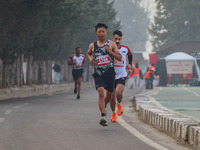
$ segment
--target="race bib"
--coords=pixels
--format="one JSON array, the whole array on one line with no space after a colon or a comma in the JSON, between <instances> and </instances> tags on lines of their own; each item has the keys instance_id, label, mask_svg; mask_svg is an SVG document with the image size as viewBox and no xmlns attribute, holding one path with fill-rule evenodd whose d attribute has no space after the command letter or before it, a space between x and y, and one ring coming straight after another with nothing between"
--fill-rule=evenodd
<instances>
[{"instance_id":1,"label":"race bib","mask_svg":"<svg viewBox=\"0 0 200 150\"><path fill-rule=\"evenodd\" d=\"M82 64L82 62L76 62L77 67L78 66L81 66Z\"/></svg>"},{"instance_id":2,"label":"race bib","mask_svg":"<svg viewBox=\"0 0 200 150\"><path fill-rule=\"evenodd\" d=\"M114 65L114 67L124 67L124 60L121 61L115 60Z\"/></svg>"},{"instance_id":3,"label":"race bib","mask_svg":"<svg viewBox=\"0 0 200 150\"><path fill-rule=\"evenodd\" d=\"M112 63L110 61L110 57L107 55L103 56L101 56L97 57L97 62L98 66L101 66L106 65Z\"/></svg>"}]
</instances>

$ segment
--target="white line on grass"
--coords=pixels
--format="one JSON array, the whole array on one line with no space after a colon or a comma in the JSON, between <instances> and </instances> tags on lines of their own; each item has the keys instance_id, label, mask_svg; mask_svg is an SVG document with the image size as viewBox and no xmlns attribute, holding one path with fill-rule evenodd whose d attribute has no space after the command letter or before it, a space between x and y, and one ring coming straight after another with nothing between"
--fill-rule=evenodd
<instances>
[{"instance_id":1,"label":"white line on grass","mask_svg":"<svg viewBox=\"0 0 200 150\"><path fill-rule=\"evenodd\" d=\"M195 95L199 97L199 94L195 93L197 92L192 91L185 87L181 87L187 91L189 91L189 92L194 94Z\"/></svg>"}]
</instances>

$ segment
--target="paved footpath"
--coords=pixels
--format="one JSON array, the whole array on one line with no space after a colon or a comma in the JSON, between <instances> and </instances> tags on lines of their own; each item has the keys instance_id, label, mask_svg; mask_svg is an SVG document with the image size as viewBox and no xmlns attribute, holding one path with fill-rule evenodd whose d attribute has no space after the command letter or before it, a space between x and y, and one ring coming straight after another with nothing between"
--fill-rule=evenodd
<instances>
[{"instance_id":1,"label":"paved footpath","mask_svg":"<svg viewBox=\"0 0 200 150\"><path fill-rule=\"evenodd\" d=\"M162 105L174 111L190 116L195 118L200 119L200 87L159 87L161 88L156 88L159 90L156 95L153 95L154 98Z\"/></svg>"}]
</instances>

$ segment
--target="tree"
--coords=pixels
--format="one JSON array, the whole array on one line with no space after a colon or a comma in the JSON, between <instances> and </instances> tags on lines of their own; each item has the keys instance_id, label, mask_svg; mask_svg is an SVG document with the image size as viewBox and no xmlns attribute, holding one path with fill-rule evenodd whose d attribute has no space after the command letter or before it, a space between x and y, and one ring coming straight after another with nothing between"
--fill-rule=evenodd
<instances>
[{"instance_id":1,"label":"tree","mask_svg":"<svg viewBox=\"0 0 200 150\"><path fill-rule=\"evenodd\" d=\"M118 17L121 21L122 30L123 34L123 44L129 46L130 49L134 51L145 51L145 47L146 43L148 40L148 35L147 26L149 25L149 21L148 17L147 12L145 12L144 8L140 7L140 4L141 0L133 0L135 1L129 0L123 1L119 0L115 0L115 7L117 8L118 12Z\"/></svg>"},{"instance_id":2,"label":"tree","mask_svg":"<svg viewBox=\"0 0 200 150\"><path fill-rule=\"evenodd\" d=\"M16 62L22 70L23 60L27 62L27 83L32 85L32 77L34 73L32 71L33 65L35 65L35 61L40 61L42 65L45 60L46 70L51 71L51 60L63 60L69 57L69 56L75 49L75 47L79 46L83 47L84 53L87 50L89 43L94 41L95 36L94 27L97 23L102 21L108 24L110 29L118 28L120 26L120 22L116 20L116 12L113 8L113 2L108 3L108 0L53 0L0 0L0 58L3 62L4 73L3 76L3 88L10 83L9 78L9 70L14 63ZM17 69L17 76L22 77L22 71ZM44 79L44 81L50 83L50 79ZM23 83L17 81L14 83ZM47 75L52 73L46 73Z\"/></svg>"},{"instance_id":3,"label":"tree","mask_svg":"<svg viewBox=\"0 0 200 150\"><path fill-rule=\"evenodd\" d=\"M155 18L155 22L151 24L150 29L149 27L149 32L152 36L152 44L155 52L161 49L162 49L174 44L175 43L184 40L200 40L200 31L199 27L200 23L199 15L200 1L196 0L186 1L188 0L179 0L173 1L167 0L156 0L157 4L157 14Z\"/></svg>"}]
</instances>

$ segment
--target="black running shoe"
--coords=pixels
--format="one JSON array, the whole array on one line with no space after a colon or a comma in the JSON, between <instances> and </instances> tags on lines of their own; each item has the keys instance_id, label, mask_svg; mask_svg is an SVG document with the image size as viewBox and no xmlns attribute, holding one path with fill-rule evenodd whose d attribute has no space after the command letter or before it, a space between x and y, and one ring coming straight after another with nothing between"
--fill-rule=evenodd
<instances>
[{"instance_id":1,"label":"black running shoe","mask_svg":"<svg viewBox=\"0 0 200 150\"><path fill-rule=\"evenodd\" d=\"M77 99L80 99L80 94L77 94Z\"/></svg>"},{"instance_id":2,"label":"black running shoe","mask_svg":"<svg viewBox=\"0 0 200 150\"><path fill-rule=\"evenodd\" d=\"M104 126L108 126L105 116L104 116L100 118L99 123L100 125Z\"/></svg>"},{"instance_id":3,"label":"black running shoe","mask_svg":"<svg viewBox=\"0 0 200 150\"><path fill-rule=\"evenodd\" d=\"M74 90L74 94L78 93L77 92L77 87L75 87Z\"/></svg>"}]
</instances>

